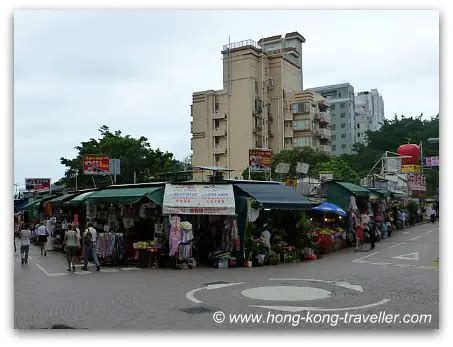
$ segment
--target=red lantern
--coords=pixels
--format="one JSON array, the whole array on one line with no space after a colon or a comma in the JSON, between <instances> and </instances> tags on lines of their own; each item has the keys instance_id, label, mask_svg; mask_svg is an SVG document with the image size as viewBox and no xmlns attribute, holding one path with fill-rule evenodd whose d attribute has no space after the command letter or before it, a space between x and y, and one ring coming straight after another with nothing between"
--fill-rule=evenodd
<instances>
[{"instance_id":1,"label":"red lantern","mask_svg":"<svg viewBox=\"0 0 453 347\"><path fill-rule=\"evenodd\" d=\"M418 145L414 144L406 144L399 146L399 147L397 151L398 154L404 156L409 156L409 158L406 158L402 159L402 164L405 165L415 165L419 164L420 153L420 149Z\"/></svg>"}]
</instances>

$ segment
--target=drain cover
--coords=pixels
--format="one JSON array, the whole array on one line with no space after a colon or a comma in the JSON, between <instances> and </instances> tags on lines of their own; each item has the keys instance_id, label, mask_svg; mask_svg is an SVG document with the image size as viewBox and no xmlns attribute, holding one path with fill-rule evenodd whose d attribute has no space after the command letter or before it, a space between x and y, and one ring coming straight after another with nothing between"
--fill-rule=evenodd
<instances>
[{"instance_id":1,"label":"drain cover","mask_svg":"<svg viewBox=\"0 0 453 347\"><path fill-rule=\"evenodd\" d=\"M216 310L211 308L199 306L200 307L193 307L182 309L179 310L181 311L190 314L199 314L211 312L215 312Z\"/></svg>"},{"instance_id":2,"label":"drain cover","mask_svg":"<svg viewBox=\"0 0 453 347\"><path fill-rule=\"evenodd\" d=\"M221 281L214 281L216 282L205 283L202 285L210 285L223 284L227 284L231 282Z\"/></svg>"}]
</instances>

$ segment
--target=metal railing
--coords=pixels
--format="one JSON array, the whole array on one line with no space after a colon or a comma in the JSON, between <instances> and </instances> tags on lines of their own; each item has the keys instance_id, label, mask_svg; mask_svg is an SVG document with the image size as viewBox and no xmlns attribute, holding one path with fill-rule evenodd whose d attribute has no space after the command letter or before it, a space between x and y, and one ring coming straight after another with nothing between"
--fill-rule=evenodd
<instances>
[{"instance_id":1,"label":"metal railing","mask_svg":"<svg viewBox=\"0 0 453 347\"><path fill-rule=\"evenodd\" d=\"M248 46L252 46L258 49L261 49L261 47L254 41L250 39L248 40L244 40L228 44L226 44L223 46L223 50L234 49L243 47Z\"/></svg>"}]
</instances>

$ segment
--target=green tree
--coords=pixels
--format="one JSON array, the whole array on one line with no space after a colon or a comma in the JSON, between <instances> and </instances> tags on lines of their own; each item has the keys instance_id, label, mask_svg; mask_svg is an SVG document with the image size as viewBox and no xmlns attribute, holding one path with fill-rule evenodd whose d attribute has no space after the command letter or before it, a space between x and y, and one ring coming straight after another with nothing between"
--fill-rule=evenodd
<instances>
[{"instance_id":1,"label":"green tree","mask_svg":"<svg viewBox=\"0 0 453 347\"><path fill-rule=\"evenodd\" d=\"M357 184L359 184L360 179L357 173L348 165L346 161L336 158L324 163L320 163L316 166L316 170L319 171L332 171L334 179L338 180L351 182Z\"/></svg>"},{"instance_id":2,"label":"green tree","mask_svg":"<svg viewBox=\"0 0 453 347\"><path fill-rule=\"evenodd\" d=\"M99 128L100 138L96 139L92 138L87 141L81 142L81 145L74 147L78 152L77 156L71 159L62 157L60 161L66 168L65 176L57 182L57 185L65 185L69 187L75 187L75 174L77 169L79 173L78 178L78 188L92 187L93 185L91 176L83 175L83 156L89 154L100 154L109 156L121 160L121 174L117 176L117 184L134 183L134 173L135 171L137 183L143 182L147 182L149 178L159 172L178 170L182 170L184 164L175 160L172 153L152 149L146 137L134 138L129 135L123 135L120 130L111 132L108 126L104 125Z\"/></svg>"}]
</instances>

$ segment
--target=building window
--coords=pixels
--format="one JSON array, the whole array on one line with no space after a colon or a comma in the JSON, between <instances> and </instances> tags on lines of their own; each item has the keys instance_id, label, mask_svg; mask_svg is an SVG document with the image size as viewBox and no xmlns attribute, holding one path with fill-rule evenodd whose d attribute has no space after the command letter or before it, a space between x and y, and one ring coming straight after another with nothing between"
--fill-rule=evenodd
<instances>
[{"instance_id":1,"label":"building window","mask_svg":"<svg viewBox=\"0 0 453 347\"><path fill-rule=\"evenodd\" d=\"M341 128L345 128L346 124L347 123L341 123Z\"/></svg>"},{"instance_id":2,"label":"building window","mask_svg":"<svg viewBox=\"0 0 453 347\"><path fill-rule=\"evenodd\" d=\"M255 93L258 94L258 81L255 81Z\"/></svg>"},{"instance_id":3,"label":"building window","mask_svg":"<svg viewBox=\"0 0 453 347\"><path fill-rule=\"evenodd\" d=\"M219 125L220 125L220 121L216 119L215 121L214 119L214 128L217 129L218 129Z\"/></svg>"},{"instance_id":4,"label":"building window","mask_svg":"<svg viewBox=\"0 0 453 347\"><path fill-rule=\"evenodd\" d=\"M341 94L342 93L338 92L338 98L341 98Z\"/></svg>"},{"instance_id":5,"label":"building window","mask_svg":"<svg viewBox=\"0 0 453 347\"><path fill-rule=\"evenodd\" d=\"M341 138L346 138L346 133L342 133L341 136Z\"/></svg>"},{"instance_id":6,"label":"building window","mask_svg":"<svg viewBox=\"0 0 453 347\"><path fill-rule=\"evenodd\" d=\"M345 103L340 103L340 108L345 108Z\"/></svg>"},{"instance_id":7,"label":"building window","mask_svg":"<svg viewBox=\"0 0 453 347\"><path fill-rule=\"evenodd\" d=\"M331 140L334 141L336 140L336 135L331 135Z\"/></svg>"},{"instance_id":8,"label":"building window","mask_svg":"<svg viewBox=\"0 0 453 347\"><path fill-rule=\"evenodd\" d=\"M359 138L361 135L360 131L357 135Z\"/></svg>"},{"instance_id":9,"label":"building window","mask_svg":"<svg viewBox=\"0 0 453 347\"><path fill-rule=\"evenodd\" d=\"M341 118L345 118L345 113L341 113Z\"/></svg>"},{"instance_id":10,"label":"building window","mask_svg":"<svg viewBox=\"0 0 453 347\"><path fill-rule=\"evenodd\" d=\"M310 138L306 137L297 137L299 138L294 138L294 145L297 146L302 147L306 146L310 146Z\"/></svg>"},{"instance_id":11,"label":"building window","mask_svg":"<svg viewBox=\"0 0 453 347\"><path fill-rule=\"evenodd\" d=\"M309 128L309 121L307 120L302 120L298 121L294 121L294 129L297 130L308 130Z\"/></svg>"},{"instance_id":12,"label":"building window","mask_svg":"<svg viewBox=\"0 0 453 347\"><path fill-rule=\"evenodd\" d=\"M310 112L310 103L308 102L300 102L292 104L292 110L293 114L302 113L306 113Z\"/></svg>"},{"instance_id":13,"label":"building window","mask_svg":"<svg viewBox=\"0 0 453 347\"><path fill-rule=\"evenodd\" d=\"M335 130L336 129L336 125L334 124L331 125L331 130Z\"/></svg>"},{"instance_id":14,"label":"building window","mask_svg":"<svg viewBox=\"0 0 453 347\"><path fill-rule=\"evenodd\" d=\"M346 144L342 144L341 147L342 149L346 148Z\"/></svg>"},{"instance_id":15,"label":"building window","mask_svg":"<svg viewBox=\"0 0 453 347\"><path fill-rule=\"evenodd\" d=\"M219 111L219 103L216 102L215 105L215 112L218 113Z\"/></svg>"},{"instance_id":16,"label":"building window","mask_svg":"<svg viewBox=\"0 0 453 347\"><path fill-rule=\"evenodd\" d=\"M218 163L220 159L220 155L217 154L213 157L215 157L215 162Z\"/></svg>"},{"instance_id":17,"label":"building window","mask_svg":"<svg viewBox=\"0 0 453 347\"><path fill-rule=\"evenodd\" d=\"M335 151L336 149L336 145L332 145L332 151Z\"/></svg>"},{"instance_id":18,"label":"building window","mask_svg":"<svg viewBox=\"0 0 453 347\"><path fill-rule=\"evenodd\" d=\"M335 110L335 104L332 104L331 106L331 110Z\"/></svg>"},{"instance_id":19,"label":"building window","mask_svg":"<svg viewBox=\"0 0 453 347\"><path fill-rule=\"evenodd\" d=\"M357 123L357 127L359 130L360 126L360 123Z\"/></svg>"},{"instance_id":20,"label":"building window","mask_svg":"<svg viewBox=\"0 0 453 347\"><path fill-rule=\"evenodd\" d=\"M219 142L219 137L214 137L215 146L217 147L219 145L220 141Z\"/></svg>"}]
</instances>

